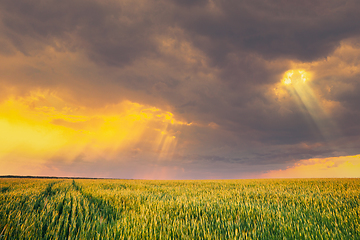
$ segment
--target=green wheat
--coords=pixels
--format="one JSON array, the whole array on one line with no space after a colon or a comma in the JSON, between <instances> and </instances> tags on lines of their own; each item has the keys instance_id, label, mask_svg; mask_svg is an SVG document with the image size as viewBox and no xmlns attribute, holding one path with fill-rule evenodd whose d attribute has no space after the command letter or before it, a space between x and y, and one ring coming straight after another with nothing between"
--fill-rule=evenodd
<instances>
[{"instance_id":1,"label":"green wheat","mask_svg":"<svg viewBox=\"0 0 360 240\"><path fill-rule=\"evenodd\" d=\"M0 179L0 239L205 239L360 239L360 179L304 179L282 180L225 180L203 181L156 181L134 180L106 180Z\"/></svg>"}]
</instances>

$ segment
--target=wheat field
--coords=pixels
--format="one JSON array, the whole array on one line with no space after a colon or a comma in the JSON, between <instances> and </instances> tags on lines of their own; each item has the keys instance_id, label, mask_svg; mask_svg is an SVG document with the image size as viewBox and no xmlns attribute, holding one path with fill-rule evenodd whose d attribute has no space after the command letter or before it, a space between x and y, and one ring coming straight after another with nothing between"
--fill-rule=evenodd
<instances>
[{"instance_id":1,"label":"wheat field","mask_svg":"<svg viewBox=\"0 0 360 240\"><path fill-rule=\"evenodd\" d=\"M0 222L1 240L6 239L360 239L360 179L302 179L280 180L220 180L174 181L81 179L10 179L2 178L0 182Z\"/></svg>"}]
</instances>

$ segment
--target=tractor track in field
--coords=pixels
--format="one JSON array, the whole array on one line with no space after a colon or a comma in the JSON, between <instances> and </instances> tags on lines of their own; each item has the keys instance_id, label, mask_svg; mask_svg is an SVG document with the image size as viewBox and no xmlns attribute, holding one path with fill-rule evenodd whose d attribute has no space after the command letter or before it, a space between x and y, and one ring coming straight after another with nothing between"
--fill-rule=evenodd
<instances>
[{"instance_id":1,"label":"tractor track in field","mask_svg":"<svg viewBox=\"0 0 360 240\"><path fill-rule=\"evenodd\" d=\"M68 239L70 235L76 235L84 222L87 221L97 221L97 219L101 219L105 225L109 227L113 226L118 218L117 210L111 205L104 200L84 191L84 189L74 179L65 186L67 187L57 187L57 184L64 183L65 180L48 183L46 188L37 197L33 206L33 210L39 214L43 211L50 211L46 209L47 203L56 199L56 204L53 209L57 212L54 220L51 224L51 219L48 219L50 223L45 222L41 228L41 235L43 239L46 239L46 234L49 228L54 227L55 223L59 224L59 228L58 235L65 239Z\"/></svg>"}]
</instances>

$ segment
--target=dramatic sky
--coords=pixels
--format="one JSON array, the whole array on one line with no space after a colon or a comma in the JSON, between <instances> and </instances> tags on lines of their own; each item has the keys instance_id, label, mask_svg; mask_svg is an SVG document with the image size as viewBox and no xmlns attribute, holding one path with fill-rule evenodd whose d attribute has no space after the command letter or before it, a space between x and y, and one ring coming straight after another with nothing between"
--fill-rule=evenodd
<instances>
[{"instance_id":1,"label":"dramatic sky","mask_svg":"<svg viewBox=\"0 0 360 240\"><path fill-rule=\"evenodd\" d=\"M300 1L262 0L58 0L0 0L0 174L102 177L160 179L201 179L291 177L360 177L360 0L304 0Z\"/></svg>"}]
</instances>

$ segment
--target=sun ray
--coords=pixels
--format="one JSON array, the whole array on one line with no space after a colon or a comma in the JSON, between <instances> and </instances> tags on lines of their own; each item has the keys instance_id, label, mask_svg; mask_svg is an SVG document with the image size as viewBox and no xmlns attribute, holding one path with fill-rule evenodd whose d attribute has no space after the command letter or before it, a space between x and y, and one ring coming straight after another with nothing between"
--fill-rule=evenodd
<instances>
[{"instance_id":1,"label":"sun ray","mask_svg":"<svg viewBox=\"0 0 360 240\"><path fill-rule=\"evenodd\" d=\"M286 89L297 103L299 107L303 109L307 113L308 113L322 134L325 139L330 139L337 135L337 129L335 124L326 112L324 107L322 105L321 100L315 93L311 86L310 81L311 74L303 70L290 70L285 73L283 78L281 82Z\"/></svg>"}]
</instances>

